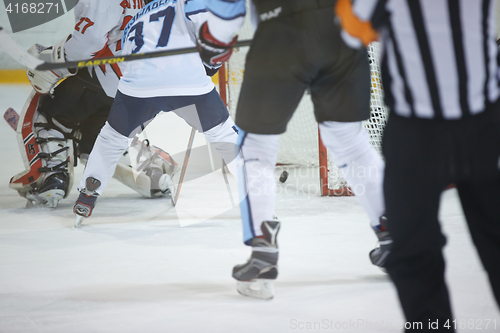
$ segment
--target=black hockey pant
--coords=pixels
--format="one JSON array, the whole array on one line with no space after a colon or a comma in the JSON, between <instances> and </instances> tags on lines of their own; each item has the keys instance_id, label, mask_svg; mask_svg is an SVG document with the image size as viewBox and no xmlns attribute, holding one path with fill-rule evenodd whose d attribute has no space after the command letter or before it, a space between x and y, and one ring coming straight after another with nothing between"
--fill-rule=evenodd
<instances>
[{"instance_id":1,"label":"black hockey pant","mask_svg":"<svg viewBox=\"0 0 500 333\"><path fill-rule=\"evenodd\" d=\"M438 221L438 212L441 193L453 182L456 186L472 238L489 278L496 301L500 304L500 112L493 111L457 121L447 121L408 119L393 115L389 119L384 135L383 146L386 163L384 189L389 230L394 240L392 251L387 261L387 270L396 286L407 322L421 322L424 329L417 332L427 331L429 321L439 320L440 331L454 331L442 327L448 319L451 325L453 320L448 291L444 279L445 263L441 252L446 242Z\"/></svg>"}]
</instances>

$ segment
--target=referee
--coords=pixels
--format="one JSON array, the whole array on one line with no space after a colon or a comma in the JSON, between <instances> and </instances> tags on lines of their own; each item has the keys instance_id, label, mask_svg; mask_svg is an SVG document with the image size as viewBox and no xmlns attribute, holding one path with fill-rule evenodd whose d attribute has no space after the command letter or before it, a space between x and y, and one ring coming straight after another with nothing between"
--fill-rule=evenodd
<instances>
[{"instance_id":1,"label":"referee","mask_svg":"<svg viewBox=\"0 0 500 333\"><path fill-rule=\"evenodd\" d=\"M439 331L453 331L452 316L448 292L444 279L445 266L442 249L446 241L440 229L438 214L441 193L451 182L456 185L472 238L489 277L495 298L500 306L500 123L498 66L497 60L495 0L367 0L361 1L337 0L336 11L345 33L345 41L354 47L369 43L376 29L385 50L382 65L385 100L391 112L384 135L383 150L386 160L384 187L388 228L393 238L393 249L386 262L387 270L396 286L407 321L422 322L424 332L429 321L439 323Z\"/></svg>"}]
</instances>

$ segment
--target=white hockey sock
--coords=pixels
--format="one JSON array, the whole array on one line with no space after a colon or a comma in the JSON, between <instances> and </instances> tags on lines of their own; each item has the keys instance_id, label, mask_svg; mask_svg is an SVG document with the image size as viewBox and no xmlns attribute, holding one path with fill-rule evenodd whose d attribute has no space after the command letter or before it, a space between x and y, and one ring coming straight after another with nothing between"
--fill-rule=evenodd
<instances>
[{"instance_id":1,"label":"white hockey sock","mask_svg":"<svg viewBox=\"0 0 500 333\"><path fill-rule=\"evenodd\" d=\"M236 125L230 116L224 123L222 123L203 133L208 141L215 147L227 165L229 170L235 178L237 174L237 161L239 150L237 143L238 141L238 135Z\"/></svg>"},{"instance_id":2,"label":"white hockey sock","mask_svg":"<svg viewBox=\"0 0 500 333\"><path fill-rule=\"evenodd\" d=\"M94 145L85 168L84 172L79 185L78 190L85 188L85 182L88 177L92 177L97 179L101 182L101 186L97 190L98 194L102 194L109 181L113 175L120 158L129 145L131 140L116 131L106 122L104 126L101 130Z\"/></svg>"},{"instance_id":3,"label":"white hockey sock","mask_svg":"<svg viewBox=\"0 0 500 333\"><path fill-rule=\"evenodd\" d=\"M276 181L274 173L276 163L279 144L279 135L265 135L246 133L242 133L241 154L243 162L238 174L241 213L243 222L244 239L245 243L254 237L262 235L261 226L261 222L272 220L275 207L276 185Z\"/></svg>"},{"instance_id":4,"label":"white hockey sock","mask_svg":"<svg viewBox=\"0 0 500 333\"><path fill-rule=\"evenodd\" d=\"M324 122L319 125L322 140L324 144L328 149L333 158L334 162L339 168L341 174L347 181L360 203L367 213L372 226L378 225L380 216L384 214L385 210L385 203L383 195L383 177L385 165L381 157L369 143L369 138L363 127L361 122Z\"/></svg>"}]
</instances>

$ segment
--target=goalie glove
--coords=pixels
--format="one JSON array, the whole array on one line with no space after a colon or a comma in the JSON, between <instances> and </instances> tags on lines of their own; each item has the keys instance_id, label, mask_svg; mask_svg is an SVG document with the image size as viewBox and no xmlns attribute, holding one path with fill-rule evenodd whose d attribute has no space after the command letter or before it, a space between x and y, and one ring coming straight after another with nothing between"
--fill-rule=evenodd
<instances>
[{"instance_id":1,"label":"goalie glove","mask_svg":"<svg viewBox=\"0 0 500 333\"><path fill-rule=\"evenodd\" d=\"M50 93L58 82L68 76L75 75L78 70L72 69L57 69L46 71L35 70L27 69L27 75L31 84L36 91L41 94L46 94ZM66 42L72 36L70 35L54 46L46 47L39 44L35 44L27 51L31 54L36 57L46 61L60 63L65 62L65 57L64 46Z\"/></svg>"},{"instance_id":2,"label":"goalie glove","mask_svg":"<svg viewBox=\"0 0 500 333\"><path fill-rule=\"evenodd\" d=\"M238 36L235 36L233 40L228 43L224 43L219 41L212 36L208 28L207 21L201 27L198 36L197 40L197 44L200 55L204 65L209 69L215 70L219 68L225 62L229 59L233 51L233 45L236 43Z\"/></svg>"}]
</instances>

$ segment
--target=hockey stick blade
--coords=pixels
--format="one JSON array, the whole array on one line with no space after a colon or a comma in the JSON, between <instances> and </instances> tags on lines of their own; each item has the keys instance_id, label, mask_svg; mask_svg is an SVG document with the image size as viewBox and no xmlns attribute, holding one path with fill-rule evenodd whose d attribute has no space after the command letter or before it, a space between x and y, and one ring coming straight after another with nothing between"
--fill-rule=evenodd
<instances>
[{"instance_id":1,"label":"hockey stick blade","mask_svg":"<svg viewBox=\"0 0 500 333\"><path fill-rule=\"evenodd\" d=\"M4 28L0 27L0 45L4 52L11 56L15 60L24 66L30 69L35 69L40 65L44 64L44 61L40 60L29 53L13 40L10 35L6 32Z\"/></svg>"},{"instance_id":2,"label":"hockey stick blade","mask_svg":"<svg viewBox=\"0 0 500 333\"><path fill-rule=\"evenodd\" d=\"M8 108L6 112L4 114L4 118L11 128L15 131L17 131L18 124L20 115L12 108Z\"/></svg>"}]
</instances>

